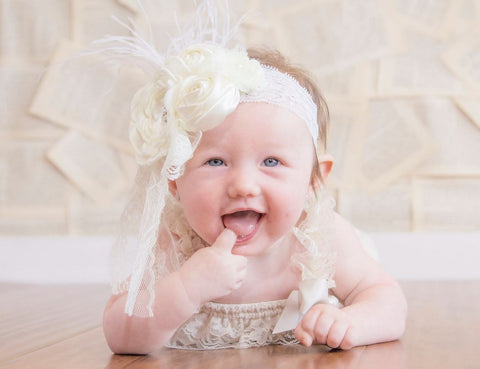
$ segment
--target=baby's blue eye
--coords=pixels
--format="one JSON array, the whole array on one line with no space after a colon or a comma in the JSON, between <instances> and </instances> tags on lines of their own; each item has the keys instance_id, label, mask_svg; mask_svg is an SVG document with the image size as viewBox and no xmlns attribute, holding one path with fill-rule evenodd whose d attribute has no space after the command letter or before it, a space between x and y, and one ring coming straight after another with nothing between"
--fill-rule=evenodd
<instances>
[{"instance_id":1,"label":"baby's blue eye","mask_svg":"<svg viewBox=\"0 0 480 369\"><path fill-rule=\"evenodd\" d=\"M209 166L220 166L224 165L224 164L223 160L215 158L213 159L211 159L206 162Z\"/></svg>"},{"instance_id":2,"label":"baby's blue eye","mask_svg":"<svg viewBox=\"0 0 480 369\"><path fill-rule=\"evenodd\" d=\"M279 165L279 160L274 158L268 158L264 160L264 165L268 167L274 167L278 165Z\"/></svg>"}]
</instances>

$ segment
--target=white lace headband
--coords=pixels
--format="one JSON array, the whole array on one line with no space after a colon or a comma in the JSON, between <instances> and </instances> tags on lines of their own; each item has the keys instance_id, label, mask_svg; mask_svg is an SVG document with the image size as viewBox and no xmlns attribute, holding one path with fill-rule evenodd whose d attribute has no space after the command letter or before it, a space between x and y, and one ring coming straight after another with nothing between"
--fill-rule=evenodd
<instances>
[{"instance_id":1,"label":"white lace headband","mask_svg":"<svg viewBox=\"0 0 480 369\"><path fill-rule=\"evenodd\" d=\"M178 179L183 173L185 163L192 157L204 131L217 126L243 102L266 102L286 108L301 118L306 123L316 149L318 137L317 107L309 93L291 76L272 67L261 65L257 60L249 58L245 49L241 47L226 47L232 36L227 13L225 25L219 28L219 17L214 1L206 0L197 6L197 16L193 24L188 26L180 37L174 40L164 55L158 52L151 41L141 37L138 28L126 26L131 31L131 37L111 36L97 41L95 53L105 56L108 61L139 66L150 76L150 81L137 92L132 100L129 135L141 173L142 210L136 250L127 252L124 240L118 241L112 252L112 285L114 293L128 292L125 310L128 315L152 316L155 277L154 265L158 260L157 250L158 234L169 192L168 181ZM130 261L134 254L133 267Z\"/></svg>"},{"instance_id":2,"label":"white lace headband","mask_svg":"<svg viewBox=\"0 0 480 369\"><path fill-rule=\"evenodd\" d=\"M241 95L240 102L267 102L288 109L302 119L305 123L312 137L316 150L319 133L319 128L317 122L317 107L308 91L298 83L298 81L289 75L269 66L262 65L266 82L264 88L255 90L247 94Z\"/></svg>"}]
</instances>

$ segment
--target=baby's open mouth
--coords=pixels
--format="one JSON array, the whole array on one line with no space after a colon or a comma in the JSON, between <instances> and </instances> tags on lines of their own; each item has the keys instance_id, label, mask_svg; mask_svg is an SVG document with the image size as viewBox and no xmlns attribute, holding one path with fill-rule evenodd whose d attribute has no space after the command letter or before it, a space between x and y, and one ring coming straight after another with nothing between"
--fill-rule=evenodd
<instances>
[{"instance_id":1,"label":"baby's open mouth","mask_svg":"<svg viewBox=\"0 0 480 369\"><path fill-rule=\"evenodd\" d=\"M255 211L249 210L244 211L240 211L228 214L222 216L223 225L233 231L237 236L237 241L243 241L253 235L261 218L264 215Z\"/></svg>"}]
</instances>

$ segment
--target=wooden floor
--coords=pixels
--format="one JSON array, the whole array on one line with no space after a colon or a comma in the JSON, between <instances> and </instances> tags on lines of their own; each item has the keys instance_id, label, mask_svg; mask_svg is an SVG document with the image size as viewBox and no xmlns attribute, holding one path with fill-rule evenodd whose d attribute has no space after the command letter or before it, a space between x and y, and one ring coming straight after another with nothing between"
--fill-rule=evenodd
<instances>
[{"instance_id":1,"label":"wooden floor","mask_svg":"<svg viewBox=\"0 0 480 369\"><path fill-rule=\"evenodd\" d=\"M133 368L193 368L197 369L236 368L286 368L290 369L331 368L370 368L473 369L480 368L480 281L408 282L402 283L409 302L409 315L406 335L402 340L383 344L361 347L348 351L329 351L321 346L306 348L299 346L277 346L240 350L190 351L163 349L151 355L145 356L112 355L105 342L101 326L103 306L109 294L108 287L95 285L87 286L43 286L0 284L0 368L20 369Z\"/></svg>"}]
</instances>

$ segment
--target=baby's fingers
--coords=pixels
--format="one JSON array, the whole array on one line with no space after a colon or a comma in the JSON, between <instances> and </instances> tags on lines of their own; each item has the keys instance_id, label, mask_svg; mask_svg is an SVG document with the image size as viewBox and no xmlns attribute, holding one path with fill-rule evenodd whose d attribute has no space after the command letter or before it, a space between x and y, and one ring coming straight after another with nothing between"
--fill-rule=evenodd
<instances>
[{"instance_id":1,"label":"baby's fingers","mask_svg":"<svg viewBox=\"0 0 480 369\"><path fill-rule=\"evenodd\" d=\"M331 329L335 322L334 318L328 314L320 314L313 328L313 333L314 341L319 344L328 344L328 339Z\"/></svg>"},{"instance_id":2,"label":"baby's fingers","mask_svg":"<svg viewBox=\"0 0 480 369\"><path fill-rule=\"evenodd\" d=\"M248 262L246 257L234 255L233 258L235 258L235 268L234 268L237 280L238 287L237 288L241 287L240 286L244 281L247 274L247 266Z\"/></svg>"},{"instance_id":3,"label":"baby's fingers","mask_svg":"<svg viewBox=\"0 0 480 369\"><path fill-rule=\"evenodd\" d=\"M312 343L325 344L333 348L349 349L354 346L346 337L350 327L349 321L344 312L334 307L323 304L317 304L308 311L302 319L295 331L295 335L299 342L309 347Z\"/></svg>"},{"instance_id":4,"label":"baby's fingers","mask_svg":"<svg viewBox=\"0 0 480 369\"><path fill-rule=\"evenodd\" d=\"M244 256L236 255L232 256L234 257L237 264L237 271L242 272L246 272L248 263L248 259Z\"/></svg>"},{"instance_id":5,"label":"baby's fingers","mask_svg":"<svg viewBox=\"0 0 480 369\"><path fill-rule=\"evenodd\" d=\"M230 253L235 244L237 237L235 233L229 229L225 228L220 234L212 245L211 247L224 250Z\"/></svg>"},{"instance_id":6,"label":"baby's fingers","mask_svg":"<svg viewBox=\"0 0 480 369\"><path fill-rule=\"evenodd\" d=\"M335 348L349 349L352 347L347 347L342 345L347 331L349 327L348 323L344 320L340 320L333 323L330 328L328 334L327 338L325 343L330 347Z\"/></svg>"},{"instance_id":7,"label":"baby's fingers","mask_svg":"<svg viewBox=\"0 0 480 369\"><path fill-rule=\"evenodd\" d=\"M303 345L307 347L311 346L313 342L313 340L312 335L311 335L299 325L295 328L294 334L296 339Z\"/></svg>"},{"instance_id":8,"label":"baby's fingers","mask_svg":"<svg viewBox=\"0 0 480 369\"><path fill-rule=\"evenodd\" d=\"M315 305L307 312L298 325L295 330L295 335L299 342L306 346L310 346L314 341L319 341L316 337L315 329L317 326L317 322L322 316L322 305ZM326 331L328 332L328 327Z\"/></svg>"}]
</instances>

